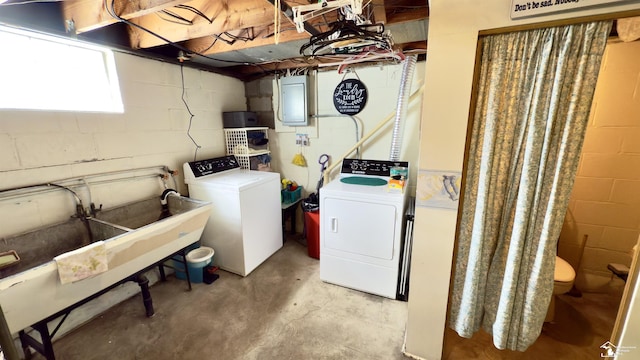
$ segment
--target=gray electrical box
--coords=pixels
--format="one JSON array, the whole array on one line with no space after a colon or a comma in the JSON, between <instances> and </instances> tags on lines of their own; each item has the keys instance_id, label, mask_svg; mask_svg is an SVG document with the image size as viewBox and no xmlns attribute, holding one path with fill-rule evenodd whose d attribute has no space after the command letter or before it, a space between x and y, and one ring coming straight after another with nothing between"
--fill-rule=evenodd
<instances>
[{"instance_id":1,"label":"gray electrical box","mask_svg":"<svg viewBox=\"0 0 640 360\"><path fill-rule=\"evenodd\" d=\"M282 124L286 126L308 126L308 78L305 74L300 76L292 76L281 78L281 91L280 96L282 108Z\"/></svg>"}]
</instances>

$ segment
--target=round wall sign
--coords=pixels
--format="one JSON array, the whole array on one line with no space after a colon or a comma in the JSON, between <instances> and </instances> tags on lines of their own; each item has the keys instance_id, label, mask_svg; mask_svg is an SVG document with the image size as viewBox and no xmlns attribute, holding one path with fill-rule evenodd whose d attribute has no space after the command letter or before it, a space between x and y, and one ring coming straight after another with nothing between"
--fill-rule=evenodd
<instances>
[{"instance_id":1,"label":"round wall sign","mask_svg":"<svg viewBox=\"0 0 640 360\"><path fill-rule=\"evenodd\" d=\"M342 114L352 115L359 114L366 104L368 95L365 85L358 79L347 79L340 82L334 91L333 98L334 105L338 112Z\"/></svg>"}]
</instances>

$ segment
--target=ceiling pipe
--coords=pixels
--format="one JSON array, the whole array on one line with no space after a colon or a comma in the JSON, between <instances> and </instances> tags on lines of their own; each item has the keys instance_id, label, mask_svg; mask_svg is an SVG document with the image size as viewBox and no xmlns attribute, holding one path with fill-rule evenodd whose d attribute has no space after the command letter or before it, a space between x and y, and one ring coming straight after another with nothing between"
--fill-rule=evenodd
<instances>
[{"instance_id":1,"label":"ceiling pipe","mask_svg":"<svg viewBox=\"0 0 640 360\"><path fill-rule=\"evenodd\" d=\"M285 1L280 1L280 9L283 14L290 20L295 23L293 17L293 11L291 7L287 5ZM312 35L317 35L322 33L318 30L313 26L306 22L305 21L303 25L305 31ZM272 5L276 6L275 2L277 1L275 0L268 0Z\"/></svg>"}]
</instances>

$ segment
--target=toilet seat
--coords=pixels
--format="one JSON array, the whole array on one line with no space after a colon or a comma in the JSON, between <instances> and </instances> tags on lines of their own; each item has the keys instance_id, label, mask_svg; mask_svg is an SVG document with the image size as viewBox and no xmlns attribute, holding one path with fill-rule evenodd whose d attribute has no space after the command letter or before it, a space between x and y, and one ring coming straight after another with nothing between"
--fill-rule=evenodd
<instances>
[{"instance_id":1,"label":"toilet seat","mask_svg":"<svg viewBox=\"0 0 640 360\"><path fill-rule=\"evenodd\" d=\"M556 256L556 262L554 274L554 282L560 282L569 283L574 281L576 273L572 266L566 261L560 257Z\"/></svg>"},{"instance_id":2,"label":"toilet seat","mask_svg":"<svg viewBox=\"0 0 640 360\"><path fill-rule=\"evenodd\" d=\"M566 261L556 255L556 261L554 273L554 280L553 293L544 322L550 322L554 320L555 308L555 299L557 295L565 294L572 289L576 274L572 266Z\"/></svg>"}]
</instances>

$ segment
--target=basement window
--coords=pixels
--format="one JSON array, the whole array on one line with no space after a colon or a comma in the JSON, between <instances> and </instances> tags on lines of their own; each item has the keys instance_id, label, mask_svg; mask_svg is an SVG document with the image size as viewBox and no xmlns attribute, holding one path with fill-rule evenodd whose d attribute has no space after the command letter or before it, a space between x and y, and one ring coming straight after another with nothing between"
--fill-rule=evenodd
<instances>
[{"instance_id":1,"label":"basement window","mask_svg":"<svg viewBox=\"0 0 640 360\"><path fill-rule=\"evenodd\" d=\"M113 53L109 49L76 41L13 28L0 25L0 41L3 51L0 61L0 109L22 109L122 113L123 107Z\"/></svg>"}]
</instances>

